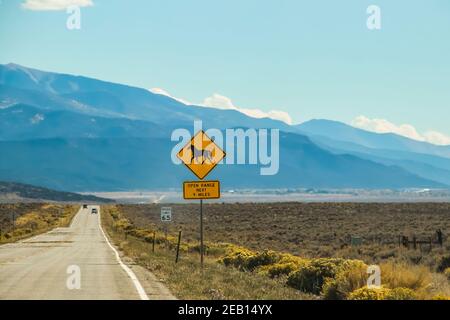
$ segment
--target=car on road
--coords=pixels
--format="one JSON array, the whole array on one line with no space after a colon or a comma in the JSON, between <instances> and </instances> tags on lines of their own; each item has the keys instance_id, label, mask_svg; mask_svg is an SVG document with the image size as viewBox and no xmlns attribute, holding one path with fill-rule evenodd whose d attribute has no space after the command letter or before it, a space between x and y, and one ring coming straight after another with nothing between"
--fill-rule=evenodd
<instances>
[{"instance_id":1,"label":"car on road","mask_svg":"<svg viewBox=\"0 0 450 320\"><path fill-rule=\"evenodd\" d=\"M95 208L94 207L91 211L91 214L98 214L98 210Z\"/></svg>"},{"instance_id":2,"label":"car on road","mask_svg":"<svg viewBox=\"0 0 450 320\"><path fill-rule=\"evenodd\" d=\"M86 205L85 203L83 206L83 209L87 209L88 207L87 203Z\"/></svg>"}]
</instances>

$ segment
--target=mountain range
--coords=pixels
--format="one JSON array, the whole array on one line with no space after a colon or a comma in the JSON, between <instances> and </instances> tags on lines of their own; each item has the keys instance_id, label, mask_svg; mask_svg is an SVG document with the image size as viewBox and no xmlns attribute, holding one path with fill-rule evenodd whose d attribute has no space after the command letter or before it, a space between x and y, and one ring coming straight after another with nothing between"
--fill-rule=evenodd
<instances>
[{"instance_id":1,"label":"mountain range","mask_svg":"<svg viewBox=\"0 0 450 320\"><path fill-rule=\"evenodd\" d=\"M46 202L50 201L61 202L74 202L97 203L113 203L113 200L98 197L90 195L85 195L74 193L57 191L25 184L9 182L4 182L0 181L0 203L4 202L8 203L15 202Z\"/></svg>"},{"instance_id":2,"label":"mountain range","mask_svg":"<svg viewBox=\"0 0 450 320\"><path fill-rule=\"evenodd\" d=\"M392 134L377 134L354 128L342 123L326 120L314 120L296 126L268 118L260 119L250 117L235 110L224 110L184 104L174 99L139 88L78 76L41 71L14 64L0 65L0 180L27 183L69 191L119 191L181 188L182 181L196 178L185 168L172 164L170 156L174 143L169 139L174 128L192 129L194 120L203 120L203 128L275 128L280 130L280 171L275 176L261 176L257 165L220 165L208 178L221 180L224 188L378 188L447 188L450 184L450 147L433 145Z\"/></svg>"}]
</instances>

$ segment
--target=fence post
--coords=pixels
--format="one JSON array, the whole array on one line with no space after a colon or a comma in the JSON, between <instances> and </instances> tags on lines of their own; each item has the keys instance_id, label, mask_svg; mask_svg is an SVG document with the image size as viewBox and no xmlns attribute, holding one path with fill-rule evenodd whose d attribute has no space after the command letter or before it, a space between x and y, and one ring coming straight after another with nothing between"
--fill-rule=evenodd
<instances>
[{"instance_id":1,"label":"fence post","mask_svg":"<svg viewBox=\"0 0 450 320\"><path fill-rule=\"evenodd\" d=\"M441 248L443 245L443 237L442 232L440 229L436 231L437 235L438 244L439 244Z\"/></svg>"},{"instance_id":2,"label":"fence post","mask_svg":"<svg viewBox=\"0 0 450 320\"><path fill-rule=\"evenodd\" d=\"M166 224L164 228L165 240L165 245L164 243L165 249L170 249L168 238L168 228Z\"/></svg>"},{"instance_id":3,"label":"fence post","mask_svg":"<svg viewBox=\"0 0 450 320\"><path fill-rule=\"evenodd\" d=\"M408 237L404 236L402 236L402 242L404 247L408 249L410 248L409 246L410 242Z\"/></svg>"},{"instance_id":4,"label":"fence post","mask_svg":"<svg viewBox=\"0 0 450 320\"><path fill-rule=\"evenodd\" d=\"M180 244L181 240L182 231L179 231L177 246L176 254L176 258L175 263L178 263L179 257Z\"/></svg>"},{"instance_id":5,"label":"fence post","mask_svg":"<svg viewBox=\"0 0 450 320\"><path fill-rule=\"evenodd\" d=\"M153 235L152 250L153 254L155 251L155 245L156 237L156 233L154 230Z\"/></svg>"}]
</instances>

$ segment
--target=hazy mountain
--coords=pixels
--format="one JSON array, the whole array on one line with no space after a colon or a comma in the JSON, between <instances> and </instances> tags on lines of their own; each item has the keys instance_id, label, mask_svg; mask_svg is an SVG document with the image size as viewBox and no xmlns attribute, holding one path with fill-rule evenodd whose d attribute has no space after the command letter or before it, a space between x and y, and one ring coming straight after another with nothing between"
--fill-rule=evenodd
<instances>
[{"instance_id":1,"label":"hazy mountain","mask_svg":"<svg viewBox=\"0 0 450 320\"><path fill-rule=\"evenodd\" d=\"M113 200L101 198L90 195L83 195L75 193L58 191L40 187L24 184L0 181L0 201L36 201L81 202L109 203L114 202Z\"/></svg>"},{"instance_id":2,"label":"hazy mountain","mask_svg":"<svg viewBox=\"0 0 450 320\"><path fill-rule=\"evenodd\" d=\"M306 133L312 140L315 143L321 147L336 154L350 154L358 157L364 159L387 165L395 165L424 178L433 180L450 186L450 158L443 157L425 153L420 153L408 151L401 151L406 149L399 146L400 150L390 149L396 141L405 141L400 137L395 135L392 141L392 135L379 135L351 127L342 123L331 121L321 120L308 122L305 127L312 128L310 133ZM340 136L339 130L333 131L337 127L341 128L341 131L352 132L354 137L351 140L360 142L364 145L366 141L381 140L386 140L385 143L378 143L379 147L369 147L353 142L346 141L349 135ZM423 143L419 142L416 146L415 141L405 138L406 141L410 142L411 150L421 150ZM443 151L447 147L434 146L438 148L434 150L431 144L426 151L437 153ZM322 128L321 135L317 135L311 132L319 132L315 125L320 123ZM301 124L299 128L305 128Z\"/></svg>"},{"instance_id":3,"label":"hazy mountain","mask_svg":"<svg viewBox=\"0 0 450 320\"><path fill-rule=\"evenodd\" d=\"M21 103L49 110L65 110L93 115L112 117L123 117L148 121L170 128L192 126L194 120L201 119L207 127L222 128L238 127L267 128L278 128L288 131L295 129L280 121L269 119L257 119L249 117L235 110L221 110L196 106L187 106L167 96L152 93L148 90L82 77L41 71L13 64L0 65L0 105L10 105L14 103Z\"/></svg>"},{"instance_id":4,"label":"hazy mountain","mask_svg":"<svg viewBox=\"0 0 450 320\"><path fill-rule=\"evenodd\" d=\"M126 118L110 118L94 116L68 111L54 111L41 109L27 105L22 104L18 104L8 108L0 109L0 140L19 140L36 139L59 138L94 138L98 137L109 138L140 137L165 137L169 136L169 130L148 121L134 120Z\"/></svg>"},{"instance_id":5,"label":"hazy mountain","mask_svg":"<svg viewBox=\"0 0 450 320\"><path fill-rule=\"evenodd\" d=\"M147 90L82 77L45 72L11 64L0 67L0 179L41 185L62 190L94 191L180 188L182 181L195 179L185 167L172 165L170 157L174 143L170 141L170 134L174 128L182 127L192 130L193 119L202 119L206 128L278 128L282 130L280 144L280 172L274 176L260 176L259 166L220 166L209 178L220 178L225 188L247 187L270 188L277 187L366 188L445 187L440 183L421 177L397 166L387 165L352 155L341 155L319 147L304 135L298 133L300 129L272 119L255 119L233 110L222 110L184 105L171 98L151 93Z\"/></svg>"},{"instance_id":6,"label":"hazy mountain","mask_svg":"<svg viewBox=\"0 0 450 320\"><path fill-rule=\"evenodd\" d=\"M450 146L439 146L428 143L415 140L391 133L380 134L367 131L350 126L340 122L327 120L312 120L296 126L300 133L309 135L326 137L334 140L352 143L369 148L410 152L424 154L428 154L443 157L450 158Z\"/></svg>"},{"instance_id":7,"label":"hazy mountain","mask_svg":"<svg viewBox=\"0 0 450 320\"><path fill-rule=\"evenodd\" d=\"M142 138L102 139L59 139L0 142L0 149L4 151L0 163L0 176L4 179L31 183L64 190L93 191L128 190L168 188L180 188L182 181L195 179L186 168L172 164L170 157L172 145L168 139L146 139ZM282 160L279 173L274 176L259 176L259 166L219 166L209 178L220 178L225 188L251 187L307 187L338 188L342 187L355 188L401 188L406 186L423 187L442 187L442 185L429 180L423 179L397 167L386 166L348 155L334 155L314 145L307 138L293 134L283 134L280 139Z\"/></svg>"}]
</instances>

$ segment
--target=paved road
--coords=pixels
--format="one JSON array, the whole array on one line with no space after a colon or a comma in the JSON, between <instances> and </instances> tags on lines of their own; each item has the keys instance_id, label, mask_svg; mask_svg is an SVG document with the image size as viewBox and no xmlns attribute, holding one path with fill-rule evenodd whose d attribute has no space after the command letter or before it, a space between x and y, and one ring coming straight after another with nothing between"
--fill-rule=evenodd
<instances>
[{"instance_id":1,"label":"paved road","mask_svg":"<svg viewBox=\"0 0 450 320\"><path fill-rule=\"evenodd\" d=\"M99 214L91 214L92 206L87 209L80 209L69 228L59 228L47 233L17 243L0 246L0 299L61 299L65 300L80 299L111 299L115 300L130 299L147 299L153 295L160 299L173 298L168 291L156 282L153 275L148 276L140 270L141 278L145 278L143 286L136 276L134 271L124 264L115 250L106 238L99 222ZM81 289L76 289L79 283Z\"/></svg>"}]
</instances>

